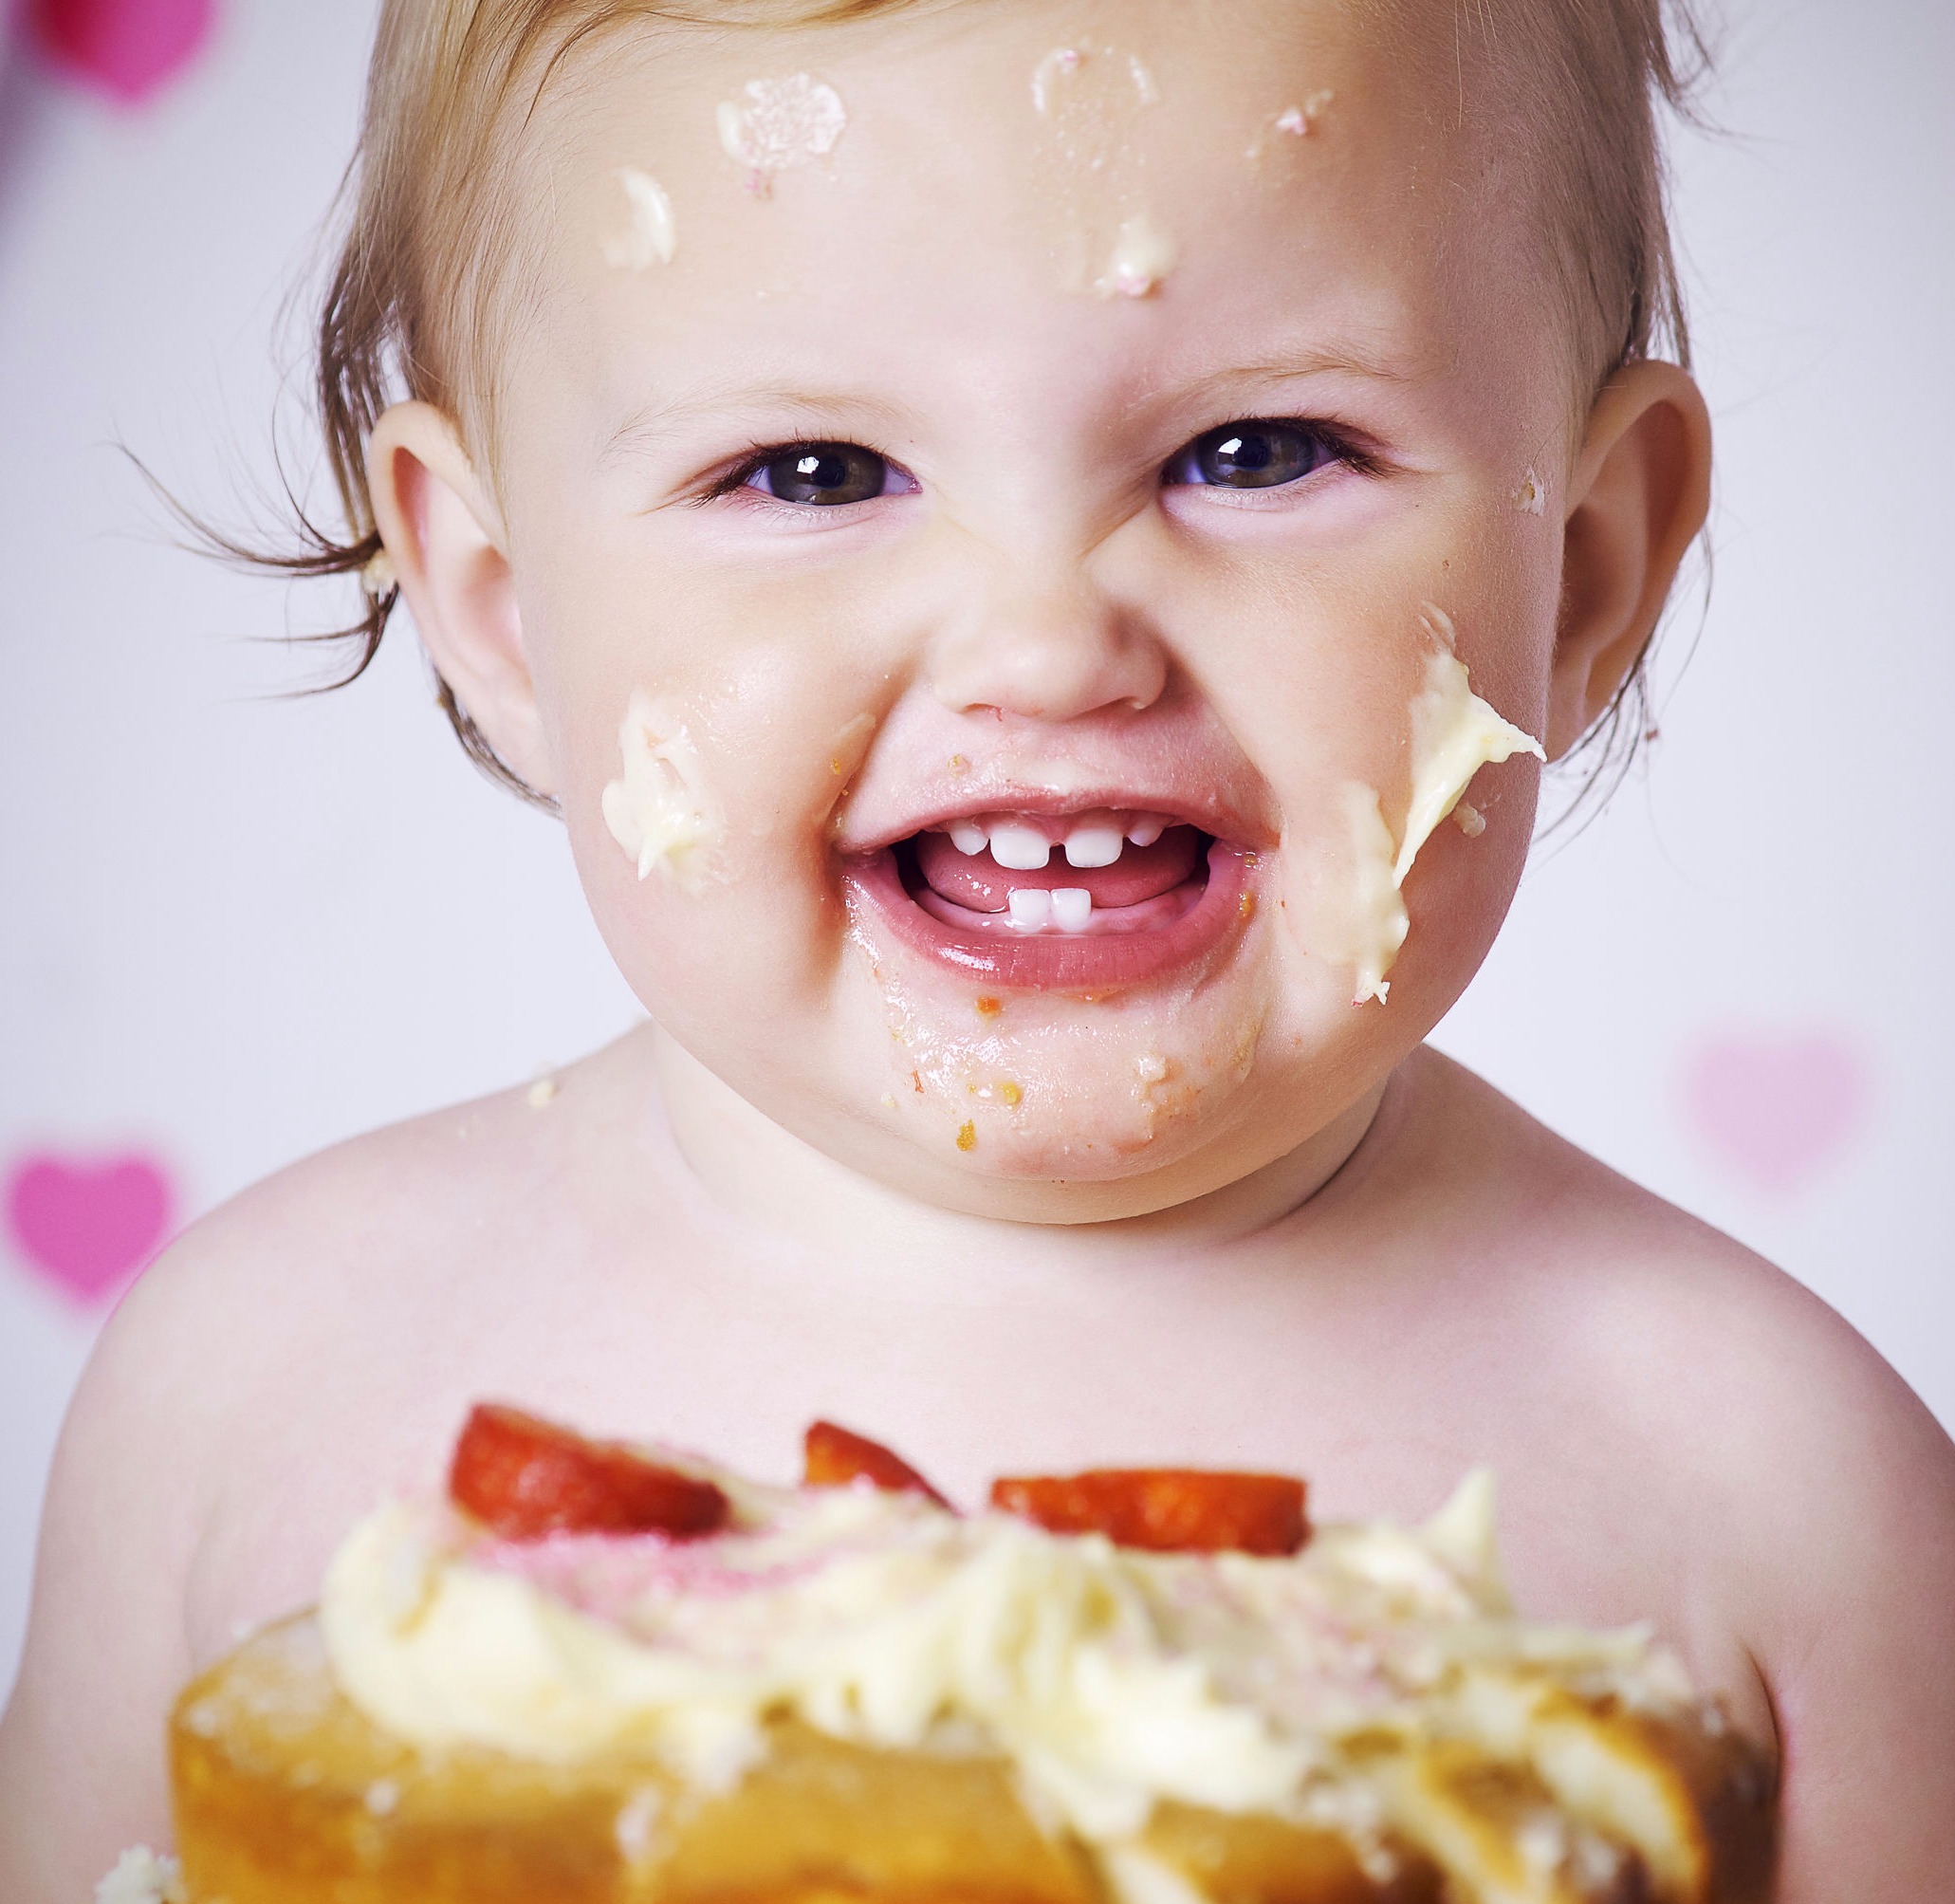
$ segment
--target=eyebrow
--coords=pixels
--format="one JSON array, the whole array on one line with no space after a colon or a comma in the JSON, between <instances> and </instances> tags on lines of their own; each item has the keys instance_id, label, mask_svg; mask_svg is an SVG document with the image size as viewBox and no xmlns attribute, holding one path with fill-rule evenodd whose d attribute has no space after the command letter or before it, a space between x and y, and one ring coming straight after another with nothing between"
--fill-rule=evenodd
<instances>
[{"instance_id":1,"label":"eyebrow","mask_svg":"<svg viewBox=\"0 0 1955 1904\"><path fill-rule=\"evenodd\" d=\"M765 416L770 434L781 422L805 421L812 440L826 439L838 431L860 426L888 436L908 416L901 406L856 387L822 389L726 379L704 382L672 397L652 399L636 407L599 447L599 460L607 464L632 457L695 418L736 426L743 416ZM1282 348L1186 379L1171 379L1130 398L1130 406L1171 391L1176 397L1213 397L1230 389L1334 374L1399 386L1414 381L1418 373L1410 364L1353 341Z\"/></svg>"},{"instance_id":2,"label":"eyebrow","mask_svg":"<svg viewBox=\"0 0 1955 1904\"><path fill-rule=\"evenodd\" d=\"M839 421L872 421L887 429L896 424L900 412L887 400L855 389L827 390L763 384L747 384L731 380L701 384L677 397L649 401L636 407L599 445L599 461L608 462L633 455L691 420L706 418L735 425L744 415L766 416L770 426L782 419L806 421L813 439L832 436Z\"/></svg>"},{"instance_id":3,"label":"eyebrow","mask_svg":"<svg viewBox=\"0 0 1955 1904\"><path fill-rule=\"evenodd\" d=\"M1417 374L1411 366L1382 352L1369 351L1356 343L1308 347L1272 352L1263 357L1234 365L1201 379L1209 384L1329 374L1353 375L1371 380L1399 383L1413 381Z\"/></svg>"},{"instance_id":4,"label":"eyebrow","mask_svg":"<svg viewBox=\"0 0 1955 1904\"><path fill-rule=\"evenodd\" d=\"M1302 380L1318 377L1344 377L1400 389L1418 381L1423 368L1411 359L1355 341L1337 340L1274 348L1261 355L1171 383L1163 383L1146 394L1151 397L1171 394L1218 400L1236 388L1251 390L1276 382Z\"/></svg>"}]
</instances>

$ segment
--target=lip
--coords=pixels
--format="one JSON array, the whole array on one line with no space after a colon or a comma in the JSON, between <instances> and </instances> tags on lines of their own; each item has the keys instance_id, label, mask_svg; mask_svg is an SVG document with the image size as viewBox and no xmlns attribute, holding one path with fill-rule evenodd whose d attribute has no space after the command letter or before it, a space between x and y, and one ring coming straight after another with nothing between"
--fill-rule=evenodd
<instances>
[{"instance_id":1,"label":"lip","mask_svg":"<svg viewBox=\"0 0 1955 1904\"><path fill-rule=\"evenodd\" d=\"M1198 899L1170 923L1154 929L1080 934L1029 934L1020 936L958 929L932 915L909 895L891 847L850 856L843 867L844 897L852 913L874 915L898 941L953 974L1005 989L1096 994L1136 988L1179 974L1208 959L1244 929L1254 909L1248 873L1251 858L1245 850L1217 839L1208 847L1208 880Z\"/></svg>"}]
</instances>

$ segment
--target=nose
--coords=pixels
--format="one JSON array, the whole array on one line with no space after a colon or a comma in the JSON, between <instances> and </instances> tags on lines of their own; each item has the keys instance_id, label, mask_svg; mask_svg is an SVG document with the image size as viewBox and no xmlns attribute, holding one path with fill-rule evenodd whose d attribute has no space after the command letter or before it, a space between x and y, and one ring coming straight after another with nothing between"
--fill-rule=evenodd
<instances>
[{"instance_id":1,"label":"nose","mask_svg":"<svg viewBox=\"0 0 1955 1904\"><path fill-rule=\"evenodd\" d=\"M1112 599L1084 574L1029 578L1023 571L979 585L941 630L931 656L932 686L939 700L955 713L989 710L1059 723L1118 705L1142 711L1160 697L1168 681L1168 655L1138 609Z\"/></svg>"}]
</instances>

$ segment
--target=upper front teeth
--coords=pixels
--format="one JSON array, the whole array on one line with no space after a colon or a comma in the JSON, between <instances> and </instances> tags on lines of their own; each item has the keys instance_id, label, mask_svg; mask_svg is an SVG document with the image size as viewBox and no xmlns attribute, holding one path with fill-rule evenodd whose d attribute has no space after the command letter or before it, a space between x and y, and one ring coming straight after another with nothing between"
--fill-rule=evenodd
<instances>
[{"instance_id":1,"label":"upper front teeth","mask_svg":"<svg viewBox=\"0 0 1955 1904\"><path fill-rule=\"evenodd\" d=\"M990 846L993 859L1002 869L1022 871L1042 870L1047 866L1051 851L1051 841L1037 828L1023 823L1004 823L990 828Z\"/></svg>"},{"instance_id":2,"label":"upper front teeth","mask_svg":"<svg viewBox=\"0 0 1955 1904\"><path fill-rule=\"evenodd\" d=\"M1068 864L1079 869L1099 868L1114 864L1119 860L1125 841L1117 825L1085 825L1072 829L1063 844Z\"/></svg>"},{"instance_id":3,"label":"upper front teeth","mask_svg":"<svg viewBox=\"0 0 1955 1904\"><path fill-rule=\"evenodd\" d=\"M999 868L1011 871L1042 871L1048 865L1054 843L1041 826L1023 822L1004 821L987 825L972 819L950 823L946 829L955 848L966 857L976 857L988 848ZM1066 861L1080 870L1103 868L1117 863L1127 843L1145 848L1156 843L1166 829L1164 821L1153 818L1136 820L1123 832L1118 823L1101 821L1073 825L1062 841Z\"/></svg>"}]
</instances>

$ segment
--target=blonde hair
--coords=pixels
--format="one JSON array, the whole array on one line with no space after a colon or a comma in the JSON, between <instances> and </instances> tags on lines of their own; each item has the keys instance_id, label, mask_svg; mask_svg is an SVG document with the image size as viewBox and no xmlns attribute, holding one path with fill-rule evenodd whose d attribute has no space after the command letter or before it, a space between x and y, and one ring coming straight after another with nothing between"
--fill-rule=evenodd
<instances>
[{"instance_id":1,"label":"blonde hair","mask_svg":"<svg viewBox=\"0 0 1955 1904\"><path fill-rule=\"evenodd\" d=\"M317 328L315 398L342 525L335 530L300 511L298 549L270 557L224 542L227 551L303 577L360 576L363 612L320 639L352 650L336 686L356 679L375 658L397 601L367 490L364 451L374 422L392 402L412 396L444 407L490 458L498 340L515 318L525 239L506 155L511 122L533 112L568 56L594 36L634 19L718 28L801 28L864 20L956 0L385 0L369 71L361 136L346 187L347 223ZM1688 114L1692 86L1708 61L1688 0L1382 0L1379 9L1440 76L1457 72L1461 120L1503 140L1530 178L1540 240L1581 382L1581 411L1619 366L1664 352L1688 363L1688 332L1674 262L1658 105ZM1632 749L1647 716L1644 656L1584 744L1611 754L1625 729ZM548 805L499 759L444 681L437 695L465 749L486 772L524 797Z\"/></svg>"}]
</instances>

